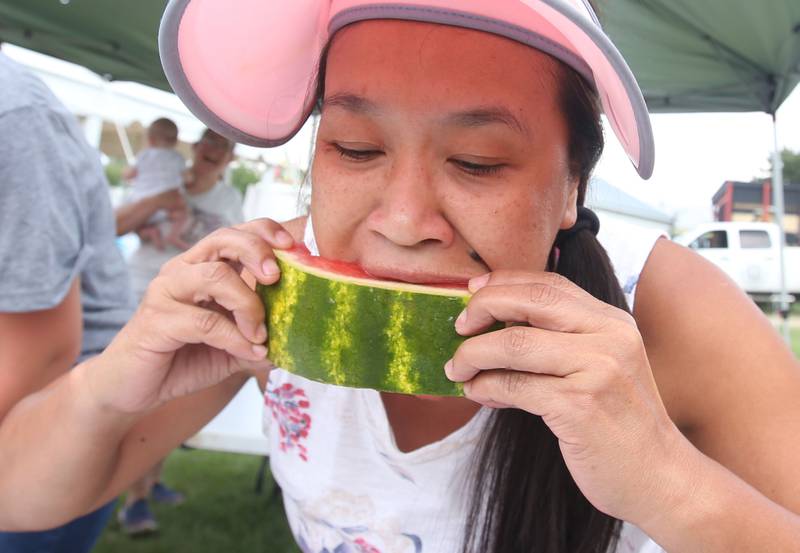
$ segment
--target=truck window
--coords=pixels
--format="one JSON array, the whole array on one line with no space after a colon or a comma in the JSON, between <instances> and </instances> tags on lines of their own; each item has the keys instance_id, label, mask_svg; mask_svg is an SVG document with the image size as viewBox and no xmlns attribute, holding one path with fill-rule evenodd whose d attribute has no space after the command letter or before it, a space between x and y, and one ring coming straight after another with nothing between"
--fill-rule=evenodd
<instances>
[{"instance_id":1,"label":"truck window","mask_svg":"<svg viewBox=\"0 0 800 553\"><path fill-rule=\"evenodd\" d=\"M742 249L762 249L771 247L771 242L769 234L765 231L761 230L740 230L740 244Z\"/></svg>"},{"instance_id":2,"label":"truck window","mask_svg":"<svg viewBox=\"0 0 800 553\"><path fill-rule=\"evenodd\" d=\"M725 230L717 230L704 233L692 242L689 247L693 249L727 248L728 246L727 234Z\"/></svg>"}]
</instances>

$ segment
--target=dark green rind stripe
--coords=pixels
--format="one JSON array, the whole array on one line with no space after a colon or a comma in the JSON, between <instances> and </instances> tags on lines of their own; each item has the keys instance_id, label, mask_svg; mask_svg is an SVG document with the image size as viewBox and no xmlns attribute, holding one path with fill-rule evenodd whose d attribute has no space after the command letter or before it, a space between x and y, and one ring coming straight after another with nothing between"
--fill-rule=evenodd
<instances>
[{"instance_id":1,"label":"dark green rind stripe","mask_svg":"<svg viewBox=\"0 0 800 553\"><path fill-rule=\"evenodd\" d=\"M279 259L282 276L278 283L269 287L259 286L258 291L265 305L269 335L269 357L278 366L307 378L325 383L400 393L451 396L463 395L462 385L447 380L442 367L465 339L454 331L454 320L468 302L468 297L397 291L326 279L302 271L295 266Z\"/></svg>"}]
</instances>

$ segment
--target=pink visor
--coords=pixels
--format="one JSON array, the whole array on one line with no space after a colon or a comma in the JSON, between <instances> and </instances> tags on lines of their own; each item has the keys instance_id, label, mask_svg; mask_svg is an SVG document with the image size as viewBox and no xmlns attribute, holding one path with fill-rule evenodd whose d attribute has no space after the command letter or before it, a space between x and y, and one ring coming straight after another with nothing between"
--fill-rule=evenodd
<instances>
[{"instance_id":1,"label":"pink visor","mask_svg":"<svg viewBox=\"0 0 800 553\"><path fill-rule=\"evenodd\" d=\"M281 145L297 134L316 104L316 77L321 51L334 33L350 23L374 19L396 19L429 22L468 28L503 36L545 52L577 70L596 88L611 126L640 175L646 179L653 173L654 145L648 111L639 87L624 59L602 29L587 0L411 0L388 2L369 0L170 0L160 24L159 41L162 63L173 90L199 119L218 133L238 142L263 148Z\"/></svg>"}]
</instances>

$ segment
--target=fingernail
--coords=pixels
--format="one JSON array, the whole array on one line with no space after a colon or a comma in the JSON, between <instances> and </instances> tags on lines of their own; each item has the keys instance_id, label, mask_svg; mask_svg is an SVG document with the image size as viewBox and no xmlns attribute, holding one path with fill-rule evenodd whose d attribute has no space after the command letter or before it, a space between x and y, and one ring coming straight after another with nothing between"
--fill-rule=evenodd
<instances>
[{"instance_id":1,"label":"fingernail","mask_svg":"<svg viewBox=\"0 0 800 553\"><path fill-rule=\"evenodd\" d=\"M251 349L252 349L253 354L259 358L265 358L267 354L267 349L265 346L261 345L253 345Z\"/></svg>"},{"instance_id":2,"label":"fingernail","mask_svg":"<svg viewBox=\"0 0 800 553\"><path fill-rule=\"evenodd\" d=\"M458 328L459 327L463 327L467 320L467 309L464 309L458 316L455 322L455 326Z\"/></svg>"},{"instance_id":3,"label":"fingernail","mask_svg":"<svg viewBox=\"0 0 800 553\"><path fill-rule=\"evenodd\" d=\"M255 334L255 340L258 342L264 342L267 337L267 329L265 323L261 323L258 327Z\"/></svg>"},{"instance_id":4,"label":"fingernail","mask_svg":"<svg viewBox=\"0 0 800 553\"><path fill-rule=\"evenodd\" d=\"M487 274L470 279L468 284L468 288L471 293L475 293L476 292L487 284L490 278L491 273L487 273Z\"/></svg>"},{"instance_id":5,"label":"fingernail","mask_svg":"<svg viewBox=\"0 0 800 553\"><path fill-rule=\"evenodd\" d=\"M263 262L262 266L262 270L265 275L274 275L280 272L277 264L274 259L269 258Z\"/></svg>"},{"instance_id":6,"label":"fingernail","mask_svg":"<svg viewBox=\"0 0 800 553\"><path fill-rule=\"evenodd\" d=\"M447 378L452 380L451 375L451 373L453 369L453 360L451 359L446 362L444 366L444 370L446 374Z\"/></svg>"},{"instance_id":7,"label":"fingernail","mask_svg":"<svg viewBox=\"0 0 800 553\"><path fill-rule=\"evenodd\" d=\"M275 237L276 242L286 247L290 246L293 242L293 239L291 235L285 231L280 230L276 232Z\"/></svg>"}]
</instances>

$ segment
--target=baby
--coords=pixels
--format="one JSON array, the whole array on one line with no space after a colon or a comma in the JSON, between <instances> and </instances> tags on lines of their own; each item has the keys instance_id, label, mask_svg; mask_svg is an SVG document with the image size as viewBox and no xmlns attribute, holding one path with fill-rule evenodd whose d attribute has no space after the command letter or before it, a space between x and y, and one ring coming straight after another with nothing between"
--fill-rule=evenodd
<instances>
[{"instance_id":1,"label":"baby","mask_svg":"<svg viewBox=\"0 0 800 553\"><path fill-rule=\"evenodd\" d=\"M131 191L127 200L132 203L170 190L182 188L186 163L182 155L175 150L178 136L177 126L171 119L161 118L154 121L147 129L148 147L141 151L137 156L135 165L126 172L125 177L131 181ZM169 212L162 210L153 214L146 224L137 231L141 238L150 242L160 250L164 250L164 244L170 244L182 250L189 246L180 238L188 222L188 215L185 210Z\"/></svg>"}]
</instances>

